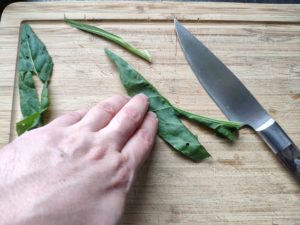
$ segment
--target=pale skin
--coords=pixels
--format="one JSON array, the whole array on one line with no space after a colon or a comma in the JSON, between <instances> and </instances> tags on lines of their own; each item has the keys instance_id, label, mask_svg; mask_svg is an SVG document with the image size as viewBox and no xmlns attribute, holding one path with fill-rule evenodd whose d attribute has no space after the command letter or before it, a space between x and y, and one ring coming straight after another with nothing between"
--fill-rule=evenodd
<instances>
[{"instance_id":1,"label":"pale skin","mask_svg":"<svg viewBox=\"0 0 300 225\"><path fill-rule=\"evenodd\" d=\"M122 216L127 193L132 185L136 173L151 151L157 130L157 119L154 113L148 111L148 102L147 97L141 94L131 98L124 96L115 96L101 102L89 110L70 113L57 118L45 126L25 133L0 150L0 225L114 225L120 223Z\"/></svg>"}]
</instances>

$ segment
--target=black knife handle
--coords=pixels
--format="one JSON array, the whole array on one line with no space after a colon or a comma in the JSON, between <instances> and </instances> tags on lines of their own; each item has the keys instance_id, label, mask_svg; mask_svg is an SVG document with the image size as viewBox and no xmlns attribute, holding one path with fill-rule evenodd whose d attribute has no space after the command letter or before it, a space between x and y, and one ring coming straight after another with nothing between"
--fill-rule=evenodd
<instances>
[{"instance_id":1,"label":"black knife handle","mask_svg":"<svg viewBox=\"0 0 300 225\"><path fill-rule=\"evenodd\" d=\"M263 130L257 132L259 133L259 134L272 150L278 157L281 161L292 173L296 178L299 183L300 181L300 152L298 148L293 142L279 125L276 121L272 125Z\"/></svg>"}]
</instances>

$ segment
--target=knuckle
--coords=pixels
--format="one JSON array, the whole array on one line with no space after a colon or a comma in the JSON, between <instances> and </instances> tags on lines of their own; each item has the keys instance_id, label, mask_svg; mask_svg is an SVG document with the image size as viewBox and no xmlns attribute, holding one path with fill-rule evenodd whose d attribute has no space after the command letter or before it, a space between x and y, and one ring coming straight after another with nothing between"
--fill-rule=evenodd
<instances>
[{"instance_id":1,"label":"knuckle","mask_svg":"<svg viewBox=\"0 0 300 225\"><path fill-rule=\"evenodd\" d=\"M125 107L124 112L125 120L130 119L131 121L135 121L135 122L140 120L141 116L141 113L137 110L133 108L128 108L130 107L126 108Z\"/></svg>"},{"instance_id":2,"label":"knuckle","mask_svg":"<svg viewBox=\"0 0 300 225\"><path fill-rule=\"evenodd\" d=\"M113 174L115 175L113 176L108 188L111 189L116 189L123 190L125 194L127 192L128 192L133 175L133 171L132 170L128 165L125 165Z\"/></svg>"},{"instance_id":3,"label":"knuckle","mask_svg":"<svg viewBox=\"0 0 300 225\"><path fill-rule=\"evenodd\" d=\"M63 139L62 140L58 145L58 148L64 150L68 149L72 146L73 146L77 139L74 135L69 135L71 136L68 136Z\"/></svg>"},{"instance_id":4,"label":"knuckle","mask_svg":"<svg viewBox=\"0 0 300 225\"><path fill-rule=\"evenodd\" d=\"M129 187L130 180L132 173L132 171L129 166L123 166L118 172L115 176L112 186L116 188L123 188L126 192L128 189L128 185Z\"/></svg>"},{"instance_id":5,"label":"knuckle","mask_svg":"<svg viewBox=\"0 0 300 225\"><path fill-rule=\"evenodd\" d=\"M108 114L112 117L115 115L116 111L112 104L108 102L103 102L97 105L97 110L102 111L103 111Z\"/></svg>"},{"instance_id":6,"label":"knuckle","mask_svg":"<svg viewBox=\"0 0 300 225\"><path fill-rule=\"evenodd\" d=\"M147 142L145 143L149 144L153 142L153 135L146 129L141 129L139 132L140 138L144 141L142 142Z\"/></svg>"},{"instance_id":7,"label":"knuckle","mask_svg":"<svg viewBox=\"0 0 300 225\"><path fill-rule=\"evenodd\" d=\"M111 133L114 137L111 138L112 141L114 141L110 143L112 143L114 142L114 144L112 144L112 149L119 151L121 147L123 140L127 140L128 133L124 129L124 124L122 123L117 123L113 129L112 129Z\"/></svg>"},{"instance_id":8,"label":"knuckle","mask_svg":"<svg viewBox=\"0 0 300 225\"><path fill-rule=\"evenodd\" d=\"M107 147L110 151L119 153L120 149L121 151L121 145L120 147L122 137L122 133L120 130L116 129L107 129L105 128L101 130L94 136L96 137L95 144L99 144L106 145ZM117 155L116 157L118 157ZM114 156L113 158L115 158Z\"/></svg>"},{"instance_id":9,"label":"knuckle","mask_svg":"<svg viewBox=\"0 0 300 225\"><path fill-rule=\"evenodd\" d=\"M118 155L120 154L117 154L111 159L110 164L111 165L113 169L115 169L119 168L122 161L120 156Z\"/></svg>"},{"instance_id":10,"label":"knuckle","mask_svg":"<svg viewBox=\"0 0 300 225\"><path fill-rule=\"evenodd\" d=\"M118 153L113 157L113 160L111 162L112 167L116 170L118 170L123 167L124 167L125 163L126 165L128 161L128 157L122 154Z\"/></svg>"},{"instance_id":11,"label":"knuckle","mask_svg":"<svg viewBox=\"0 0 300 225\"><path fill-rule=\"evenodd\" d=\"M71 132L71 133L66 135L65 133L64 137L61 140L58 145L59 148L64 150L67 151L72 148L80 146L87 141L90 140L89 136L85 130L83 129L76 129Z\"/></svg>"},{"instance_id":12,"label":"knuckle","mask_svg":"<svg viewBox=\"0 0 300 225\"><path fill-rule=\"evenodd\" d=\"M66 117L70 119L75 121L79 121L81 118L81 114L78 112L71 112L67 114L66 113Z\"/></svg>"},{"instance_id":13,"label":"knuckle","mask_svg":"<svg viewBox=\"0 0 300 225\"><path fill-rule=\"evenodd\" d=\"M94 149L91 149L91 153L89 159L93 160L97 160L96 161L101 159L105 157L104 156L106 155L108 149L107 148L107 147L100 145L102 146L96 146L92 148Z\"/></svg>"}]
</instances>

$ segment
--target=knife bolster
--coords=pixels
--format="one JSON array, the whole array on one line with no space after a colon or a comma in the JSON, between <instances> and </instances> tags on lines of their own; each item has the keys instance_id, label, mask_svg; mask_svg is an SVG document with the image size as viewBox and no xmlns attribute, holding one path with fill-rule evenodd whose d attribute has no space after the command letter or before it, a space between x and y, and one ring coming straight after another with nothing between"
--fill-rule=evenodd
<instances>
[{"instance_id":1,"label":"knife bolster","mask_svg":"<svg viewBox=\"0 0 300 225\"><path fill-rule=\"evenodd\" d=\"M258 133L267 144L278 157L282 162L295 176L298 182L300 182L300 152L298 148L293 142L279 125L276 121L274 123L265 129L264 130L258 131Z\"/></svg>"},{"instance_id":2,"label":"knife bolster","mask_svg":"<svg viewBox=\"0 0 300 225\"><path fill-rule=\"evenodd\" d=\"M276 155L279 151L281 151L290 145L292 142L291 140L277 122L274 122L273 124L263 130L259 131L258 132L258 133Z\"/></svg>"}]
</instances>

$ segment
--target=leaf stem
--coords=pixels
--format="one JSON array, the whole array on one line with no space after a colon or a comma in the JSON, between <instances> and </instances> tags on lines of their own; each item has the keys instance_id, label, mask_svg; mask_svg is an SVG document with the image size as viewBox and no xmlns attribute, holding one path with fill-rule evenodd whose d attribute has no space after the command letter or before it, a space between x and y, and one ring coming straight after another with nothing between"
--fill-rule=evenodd
<instances>
[{"instance_id":1,"label":"leaf stem","mask_svg":"<svg viewBox=\"0 0 300 225\"><path fill-rule=\"evenodd\" d=\"M151 56L148 51L144 50L140 50L135 47L126 41L121 37L102 29L91 25L68 19L65 16L64 21L71 26L76 28L87 32L92 33L105 38L121 46L136 55L140 57L149 62L151 62Z\"/></svg>"},{"instance_id":2,"label":"leaf stem","mask_svg":"<svg viewBox=\"0 0 300 225\"><path fill-rule=\"evenodd\" d=\"M173 108L178 115L186 118L192 121L194 121L211 129L215 131L217 135L228 139L231 141L235 140L236 138L235 132L242 128L243 124L239 122L227 121L219 120L199 115L198 115L185 111L173 106Z\"/></svg>"},{"instance_id":3,"label":"leaf stem","mask_svg":"<svg viewBox=\"0 0 300 225\"><path fill-rule=\"evenodd\" d=\"M199 115L188 112L173 106L174 110L180 115L184 116L191 119L195 119L199 122L203 122L203 124L212 123L217 123L225 127L239 129L243 126L243 124L239 122L231 121L226 121L215 119L212 118Z\"/></svg>"}]
</instances>

